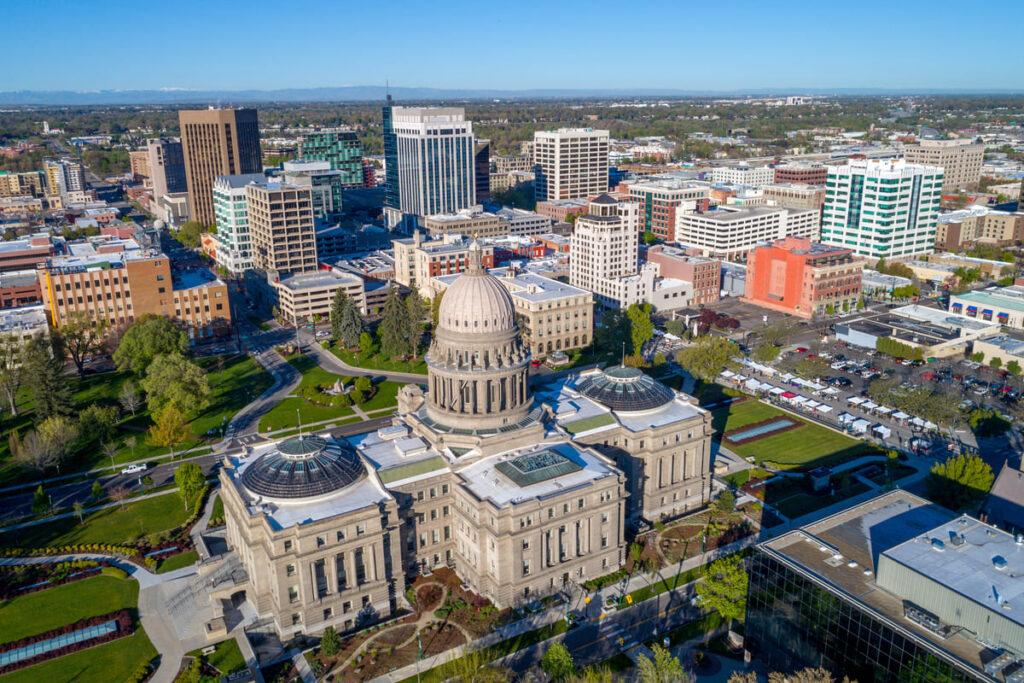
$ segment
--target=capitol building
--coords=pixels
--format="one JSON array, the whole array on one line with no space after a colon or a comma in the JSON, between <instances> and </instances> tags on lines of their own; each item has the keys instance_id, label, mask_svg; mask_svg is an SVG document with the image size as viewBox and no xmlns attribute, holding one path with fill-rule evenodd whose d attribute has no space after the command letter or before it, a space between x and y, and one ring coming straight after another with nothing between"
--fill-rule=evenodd
<instances>
[{"instance_id":1,"label":"capitol building","mask_svg":"<svg viewBox=\"0 0 1024 683\"><path fill-rule=\"evenodd\" d=\"M245 594L261 618L272 620L281 636L318 632L330 625L343 632L387 617L404 606L406 581L440 566L451 567L471 589L502 607L519 605L620 569L626 559L627 537L642 524L673 518L709 503L711 415L688 396L666 387L637 369L619 366L562 376L530 387L530 352L522 342L508 289L484 269L479 244L470 246L468 269L447 288L427 360L426 388L409 384L399 391L398 408L390 426L346 438L309 434L261 445L238 457L228 457L220 475L229 542L248 574Z\"/></svg>"}]
</instances>

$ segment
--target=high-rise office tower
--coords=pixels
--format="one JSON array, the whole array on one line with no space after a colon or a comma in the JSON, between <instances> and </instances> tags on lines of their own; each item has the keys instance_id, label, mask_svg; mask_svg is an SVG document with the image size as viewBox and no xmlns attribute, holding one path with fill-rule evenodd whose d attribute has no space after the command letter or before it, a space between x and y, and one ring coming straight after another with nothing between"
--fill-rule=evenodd
<instances>
[{"instance_id":1,"label":"high-rise office tower","mask_svg":"<svg viewBox=\"0 0 1024 683\"><path fill-rule=\"evenodd\" d=\"M254 109L227 110L223 109L179 110L179 118L188 193L190 218L206 225L214 224L215 219L212 190L216 176L258 173L262 170L257 113Z\"/></svg>"},{"instance_id":2,"label":"high-rise office tower","mask_svg":"<svg viewBox=\"0 0 1024 683\"><path fill-rule=\"evenodd\" d=\"M247 185L266 182L263 174L246 174L231 176L219 176L214 180L213 191L217 231L214 237L216 241L215 257L218 265L222 266L232 273L239 274L253 267L252 258L252 247L248 221Z\"/></svg>"},{"instance_id":3,"label":"high-rise office tower","mask_svg":"<svg viewBox=\"0 0 1024 683\"><path fill-rule=\"evenodd\" d=\"M284 275L317 270L317 259L313 207L311 189L275 182L246 184L247 217L251 244L252 263L255 268Z\"/></svg>"},{"instance_id":4,"label":"high-rise office tower","mask_svg":"<svg viewBox=\"0 0 1024 683\"><path fill-rule=\"evenodd\" d=\"M340 181L345 189L362 187L364 183L363 172L363 147L354 132L340 128L330 128L304 134L299 145L299 159L306 161L324 161L330 164L330 170L341 172Z\"/></svg>"},{"instance_id":5,"label":"high-rise office tower","mask_svg":"<svg viewBox=\"0 0 1024 683\"><path fill-rule=\"evenodd\" d=\"M539 131L535 133L533 150L535 167L535 196L537 201L589 198L609 190L609 157L610 131L585 128L571 129L565 128L551 131Z\"/></svg>"},{"instance_id":6,"label":"high-rise office tower","mask_svg":"<svg viewBox=\"0 0 1024 683\"><path fill-rule=\"evenodd\" d=\"M910 164L902 160L862 160L853 160L846 166L829 166L821 227L821 242L850 248L857 255L873 258L905 257L932 251L935 240L944 175L941 167Z\"/></svg>"},{"instance_id":7,"label":"high-rise office tower","mask_svg":"<svg viewBox=\"0 0 1024 683\"><path fill-rule=\"evenodd\" d=\"M187 187L184 160L181 141L177 139L158 138L146 140L146 148L151 178L153 185L153 196L157 199L165 194L183 192L187 191Z\"/></svg>"},{"instance_id":8,"label":"high-rise office tower","mask_svg":"<svg viewBox=\"0 0 1024 683\"><path fill-rule=\"evenodd\" d=\"M939 140L925 139L918 145L910 145L904 148L904 159L910 163L942 167L944 182L943 190L948 193L953 193L977 188L981 178L985 147L985 144L975 144L971 139L957 139Z\"/></svg>"},{"instance_id":9,"label":"high-rise office tower","mask_svg":"<svg viewBox=\"0 0 1024 683\"><path fill-rule=\"evenodd\" d=\"M87 188L84 176L84 169L81 163L67 159L52 160L45 160L45 166L48 194L65 197L72 192L82 192Z\"/></svg>"},{"instance_id":10,"label":"high-rise office tower","mask_svg":"<svg viewBox=\"0 0 1024 683\"><path fill-rule=\"evenodd\" d=\"M389 223L395 225L407 214L422 216L456 212L474 205L476 201L474 140L471 121L466 120L463 108L431 107L421 108L393 107L389 98L384 107L384 141L387 184L385 206L385 214Z\"/></svg>"},{"instance_id":11,"label":"high-rise office tower","mask_svg":"<svg viewBox=\"0 0 1024 683\"><path fill-rule=\"evenodd\" d=\"M476 140L474 162L475 167L476 203L480 203L491 198L490 185L490 161L489 154L490 140Z\"/></svg>"}]
</instances>

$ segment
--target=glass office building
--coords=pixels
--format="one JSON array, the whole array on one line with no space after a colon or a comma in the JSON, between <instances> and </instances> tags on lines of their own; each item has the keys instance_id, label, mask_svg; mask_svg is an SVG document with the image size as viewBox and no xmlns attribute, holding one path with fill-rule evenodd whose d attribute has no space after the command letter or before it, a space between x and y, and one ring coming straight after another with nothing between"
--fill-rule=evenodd
<instances>
[{"instance_id":1,"label":"glass office building","mask_svg":"<svg viewBox=\"0 0 1024 683\"><path fill-rule=\"evenodd\" d=\"M311 133L304 134L300 144L300 159L307 161L324 161L329 163L331 170L340 172L340 182L343 188L356 188L363 187L363 151L362 146L355 133L346 129L321 129Z\"/></svg>"},{"instance_id":2,"label":"glass office building","mask_svg":"<svg viewBox=\"0 0 1024 683\"><path fill-rule=\"evenodd\" d=\"M970 517L957 515L903 490L894 490L801 528L795 529L759 544L750 566L745 635L748 651L773 671L790 672L807 667L825 667L838 678L846 676L859 682L958 683L973 681L1016 683L1024 680L1024 575L1024 541Z\"/></svg>"}]
</instances>

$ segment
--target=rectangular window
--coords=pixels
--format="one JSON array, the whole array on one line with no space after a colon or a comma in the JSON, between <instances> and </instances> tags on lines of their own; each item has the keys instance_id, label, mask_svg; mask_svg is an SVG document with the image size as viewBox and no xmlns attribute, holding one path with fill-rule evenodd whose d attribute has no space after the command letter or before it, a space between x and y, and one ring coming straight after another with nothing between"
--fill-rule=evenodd
<instances>
[{"instance_id":1,"label":"rectangular window","mask_svg":"<svg viewBox=\"0 0 1024 683\"><path fill-rule=\"evenodd\" d=\"M291 551L293 546L293 542L289 540L285 540L287 541L284 541L284 551L287 552Z\"/></svg>"},{"instance_id":2,"label":"rectangular window","mask_svg":"<svg viewBox=\"0 0 1024 683\"><path fill-rule=\"evenodd\" d=\"M296 571L296 568L294 564L288 564L286 567L286 576L294 576Z\"/></svg>"}]
</instances>

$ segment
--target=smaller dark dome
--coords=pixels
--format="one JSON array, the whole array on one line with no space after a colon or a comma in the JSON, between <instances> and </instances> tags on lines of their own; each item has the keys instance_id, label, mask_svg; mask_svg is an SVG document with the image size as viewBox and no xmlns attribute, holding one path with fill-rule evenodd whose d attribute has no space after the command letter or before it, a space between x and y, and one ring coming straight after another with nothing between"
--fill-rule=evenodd
<instances>
[{"instance_id":1,"label":"smaller dark dome","mask_svg":"<svg viewBox=\"0 0 1024 683\"><path fill-rule=\"evenodd\" d=\"M651 410L662 406L672 401L676 396L671 389L650 377L637 368L621 366L616 366L601 373L582 379L578 386L579 393L613 410L625 412Z\"/></svg>"},{"instance_id":2,"label":"smaller dark dome","mask_svg":"<svg viewBox=\"0 0 1024 683\"><path fill-rule=\"evenodd\" d=\"M242 475L242 484L252 493L270 498L285 499L310 498L328 494L343 488L356 481L365 474L364 469L357 453L347 444L314 436L291 437L277 444L276 449L265 454L245 469Z\"/></svg>"}]
</instances>

